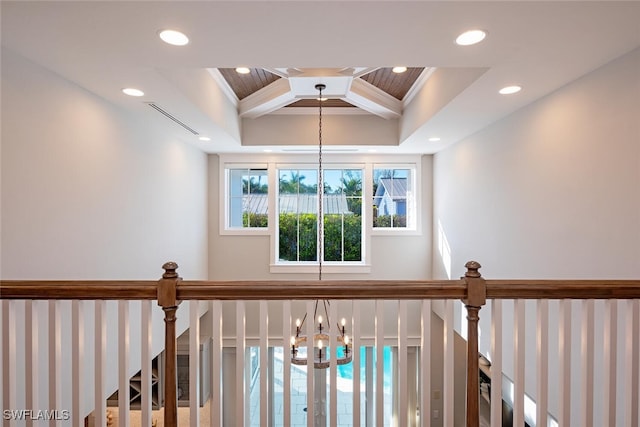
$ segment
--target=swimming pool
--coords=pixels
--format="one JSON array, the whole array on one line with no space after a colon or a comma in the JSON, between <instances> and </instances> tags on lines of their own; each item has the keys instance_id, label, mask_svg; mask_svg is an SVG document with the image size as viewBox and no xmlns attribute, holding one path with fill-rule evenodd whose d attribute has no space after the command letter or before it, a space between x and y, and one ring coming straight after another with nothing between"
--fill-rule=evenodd
<instances>
[{"instance_id":1,"label":"swimming pool","mask_svg":"<svg viewBox=\"0 0 640 427\"><path fill-rule=\"evenodd\" d=\"M391 348L386 346L383 349L383 369L384 375L383 384L385 388L391 387ZM338 371L337 375L341 378L349 380L353 379L354 362L347 364L338 366ZM366 377L366 347L360 347L360 380L363 381ZM338 351L338 355L341 355L343 349L339 348ZM374 364L376 354L374 348ZM375 366L374 368L374 377L375 375Z\"/></svg>"}]
</instances>

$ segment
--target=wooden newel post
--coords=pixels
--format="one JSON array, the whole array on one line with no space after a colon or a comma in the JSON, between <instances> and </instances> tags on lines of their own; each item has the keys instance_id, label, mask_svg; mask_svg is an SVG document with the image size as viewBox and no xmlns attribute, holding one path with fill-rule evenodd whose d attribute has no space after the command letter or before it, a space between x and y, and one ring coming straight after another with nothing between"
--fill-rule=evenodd
<instances>
[{"instance_id":1,"label":"wooden newel post","mask_svg":"<svg viewBox=\"0 0 640 427\"><path fill-rule=\"evenodd\" d=\"M177 360L176 313L179 303L176 298L177 292L177 285L181 279L176 272L178 265L174 262L168 262L163 265L165 272L159 282L157 295L158 305L162 307L165 314L165 364L164 379L165 383L164 392L164 427L177 427Z\"/></svg>"},{"instance_id":2,"label":"wooden newel post","mask_svg":"<svg viewBox=\"0 0 640 427\"><path fill-rule=\"evenodd\" d=\"M463 301L467 310L468 330L467 355L467 378L466 401L466 411L467 427L479 427L479 402L480 396L479 373L478 330L479 312L481 308L486 302L486 284L479 271L481 265L477 262L471 261L465 264L467 271L462 279L467 283L467 296Z\"/></svg>"}]
</instances>

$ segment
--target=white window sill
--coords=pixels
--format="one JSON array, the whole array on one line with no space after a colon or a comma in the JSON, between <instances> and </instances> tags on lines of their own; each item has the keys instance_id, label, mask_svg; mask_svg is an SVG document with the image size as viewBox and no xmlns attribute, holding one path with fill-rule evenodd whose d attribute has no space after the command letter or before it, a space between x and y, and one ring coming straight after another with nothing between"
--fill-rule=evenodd
<instances>
[{"instance_id":1,"label":"white window sill","mask_svg":"<svg viewBox=\"0 0 640 427\"><path fill-rule=\"evenodd\" d=\"M293 274L300 273L319 273L319 268L318 264L306 264L302 265L293 263L289 264L284 263L270 264L270 273L289 273ZM371 273L371 265L367 264L344 264L340 265L336 264L330 264L328 265L323 263L322 268L323 273L359 274Z\"/></svg>"},{"instance_id":2,"label":"white window sill","mask_svg":"<svg viewBox=\"0 0 640 427\"><path fill-rule=\"evenodd\" d=\"M378 228L372 227L371 230L371 235L374 236L417 236L422 234L420 229L412 228L381 228L383 227Z\"/></svg>"},{"instance_id":3,"label":"white window sill","mask_svg":"<svg viewBox=\"0 0 640 427\"><path fill-rule=\"evenodd\" d=\"M252 228L248 227L246 228L224 228L220 230L220 235L253 236L266 236L272 234L268 228Z\"/></svg>"}]
</instances>

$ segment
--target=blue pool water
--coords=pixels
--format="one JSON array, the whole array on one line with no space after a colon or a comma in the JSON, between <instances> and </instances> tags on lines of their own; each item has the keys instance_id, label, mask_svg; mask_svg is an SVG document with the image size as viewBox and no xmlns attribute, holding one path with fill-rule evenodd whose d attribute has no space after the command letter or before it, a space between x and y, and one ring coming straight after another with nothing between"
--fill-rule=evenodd
<instances>
[{"instance_id":1,"label":"blue pool water","mask_svg":"<svg viewBox=\"0 0 640 427\"><path fill-rule=\"evenodd\" d=\"M383 349L383 362L384 378L383 383L385 388L391 386L391 348L385 346ZM345 379L353 380L353 372L354 366L353 362L348 364L338 366L338 376ZM366 374L365 355L366 347L360 347L360 379L364 380ZM340 347L338 350L338 355L341 356L342 350ZM374 361L375 359L375 349L374 351Z\"/></svg>"}]
</instances>

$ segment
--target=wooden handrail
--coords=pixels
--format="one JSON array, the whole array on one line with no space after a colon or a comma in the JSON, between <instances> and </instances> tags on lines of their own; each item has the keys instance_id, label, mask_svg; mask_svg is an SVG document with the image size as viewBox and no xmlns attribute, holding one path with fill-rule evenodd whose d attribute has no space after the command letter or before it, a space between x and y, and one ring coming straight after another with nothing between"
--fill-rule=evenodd
<instances>
[{"instance_id":1,"label":"wooden handrail","mask_svg":"<svg viewBox=\"0 0 640 427\"><path fill-rule=\"evenodd\" d=\"M486 280L488 299L633 299L640 298L640 280Z\"/></svg>"},{"instance_id":2,"label":"wooden handrail","mask_svg":"<svg viewBox=\"0 0 640 427\"><path fill-rule=\"evenodd\" d=\"M320 281L182 281L177 286L177 300L199 299L204 300L261 300L318 299L464 299L467 294L465 282L461 280L425 281L360 280L326 280ZM158 281L63 281L1 280L0 285L0 299L67 300L73 299L88 300L157 300ZM631 299L640 298L640 280L486 280L487 299Z\"/></svg>"},{"instance_id":3,"label":"wooden handrail","mask_svg":"<svg viewBox=\"0 0 640 427\"><path fill-rule=\"evenodd\" d=\"M0 285L0 299L60 300L153 300L157 299L158 281L88 281L84 280L70 281L45 281L23 280L1 280Z\"/></svg>"}]
</instances>

